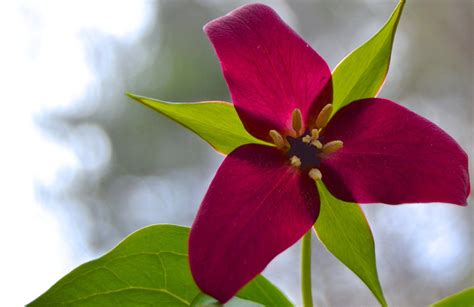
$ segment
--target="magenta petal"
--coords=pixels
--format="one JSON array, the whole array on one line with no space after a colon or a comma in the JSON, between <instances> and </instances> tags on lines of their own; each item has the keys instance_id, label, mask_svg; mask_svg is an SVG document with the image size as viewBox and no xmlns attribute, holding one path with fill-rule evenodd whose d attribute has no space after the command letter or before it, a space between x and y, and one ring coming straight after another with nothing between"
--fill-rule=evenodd
<instances>
[{"instance_id":1,"label":"magenta petal","mask_svg":"<svg viewBox=\"0 0 474 307\"><path fill-rule=\"evenodd\" d=\"M358 101L340 110L332 119L323 134L324 142L338 139L344 142L344 148L322 160L321 168L324 182L333 195L342 200L363 203L380 203L393 204L423 202L441 202L465 205L470 189L467 155L457 143L447 134L434 124L401 106L388 100L375 98Z\"/></svg>"},{"instance_id":2,"label":"magenta petal","mask_svg":"<svg viewBox=\"0 0 474 307\"><path fill-rule=\"evenodd\" d=\"M301 108L305 124L314 120L322 107L332 99L332 88L331 73L325 61L300 37L280 19L273 9L261 4L254 4L241 7L222 17L208 23L204 28L212 43L220 60L224 75L231 93L232 100L245 127L255 137L269 141L268 130L275 129L282 133L288 133L291 127L291 113L296 108Z\"/></svg>"},{"instance_id":3,"label":"magenta petal","mask_svg":"<svg viewBox=\"0 0 474 307\"><path fill-rule=\"evenodd\" d=\"M292 245L312 227L319 213L319 197L315 184L308 176L289 166L286 158L274 148L258 145L243 145L227 156L216 174L202 203L191 230L189 242L189 252L191 271L196 282L203 291L224 303L234 296L238 290L260 273L273 258Z\"/></svg>"}]
</instances>

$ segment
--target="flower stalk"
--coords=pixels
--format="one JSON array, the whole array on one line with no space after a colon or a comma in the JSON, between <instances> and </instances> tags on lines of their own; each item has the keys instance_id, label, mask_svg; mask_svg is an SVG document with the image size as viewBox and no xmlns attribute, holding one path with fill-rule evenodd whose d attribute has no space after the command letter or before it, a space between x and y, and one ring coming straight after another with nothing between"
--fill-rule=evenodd
<instances>
[{"instance_id":1,"label":"flower stalk","mask_svg":"<svg viewBox=\"0 0 474 307\"><path fill-rule=\"evenodd\" d=\"M312 230L310 229L304 236L302 240L301 259L301 285L303 304L304 307L313 307L312 291L311 274L311 238Z\"/></svg>"}]
</instances>

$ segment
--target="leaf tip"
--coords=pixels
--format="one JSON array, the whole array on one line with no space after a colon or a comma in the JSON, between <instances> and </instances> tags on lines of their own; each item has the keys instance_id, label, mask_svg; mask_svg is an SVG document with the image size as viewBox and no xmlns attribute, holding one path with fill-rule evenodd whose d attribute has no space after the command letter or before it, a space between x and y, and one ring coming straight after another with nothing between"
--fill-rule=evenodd
<instances>
[{"instance_id":1,"label":"leaf tip","mask_svg":"<svg viewBox=\"0 0 474 307\"><path fill-rule=\"evenodd\" d=\"M123 94L126 96L132 99L137 100L139 99L139 96L133 93L127 91Z\"/></svg>"},{"instance_id":2,"label":"leaf tip","mask_svg":"<svg viewBox=\"0 0 474 307\"><path fill-rule=\"evenodd\" d=\"M403 10L405 3L406 5L406 0L399 0L398 4L395 10L395 12L398 12L398 19L399 19Z\"/></svg>"}]
</instances>

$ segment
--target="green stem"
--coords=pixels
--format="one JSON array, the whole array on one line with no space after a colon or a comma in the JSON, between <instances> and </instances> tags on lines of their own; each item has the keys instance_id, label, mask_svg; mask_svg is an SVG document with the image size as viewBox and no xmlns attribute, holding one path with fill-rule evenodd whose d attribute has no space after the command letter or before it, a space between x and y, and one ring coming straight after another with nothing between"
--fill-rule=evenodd
<instances>
[{"instance_id":1,"label":"green stem","mask_svg":"<svg viewBox=\"0 0 474 307\"><path fill-rule=\"evenodd\" d=\"M304 236L302 240L301 261L301 284L303 304L304 307L312 307L313 305L312 293L311 274L311 239L312 229L310 229Z\"/></svg>"}]
</instances>

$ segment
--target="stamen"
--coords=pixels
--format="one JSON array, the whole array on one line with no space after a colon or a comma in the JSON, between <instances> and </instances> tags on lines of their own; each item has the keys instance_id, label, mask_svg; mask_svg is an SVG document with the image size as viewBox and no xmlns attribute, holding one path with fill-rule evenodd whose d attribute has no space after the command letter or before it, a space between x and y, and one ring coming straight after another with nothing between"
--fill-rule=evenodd
<instances>
[{"instance_id":1,"label":"stamen","mask_svg":"<svg viewBox=\"0 0 474 307\"><path fill-rule=\"evenodd\" d=\"M319 130L317 129L312 129L311 131L311 135L313 139L313 140L317 140L319 137Z\"/></svg>"},{"instance_id":2,"label":"stamen","mask_svg":"<svg viewBox=\"0 0 474 307\"><path fill-rule=\"evenodd\" d=\"M299 167L301 166L301 162L300 158L299 158L296 156L292 156L290 159L291 165L294 167Z\"/></svg>"},{"instance_id":3,"label":"stamen","mask_svg":"<svg viewBox=\"0 0 474 307\"><path fill-rule=\"evenodd\" d=\"M332 104L326 104L320 112L316 120L316 127L319 128L324 128L328 122L333 110L333 108Z\"/></svg>"},{"instance_id":4,"label":"stamen","mask_svg":"<svg viewBox=\"0 0 474 307\"><path fill-rule=\"evenodd\" d=\"M302 114L300 109L297 108L293 110L292 117L292 125L293 129L298 137L300 135L300 131L302 127Z\"/></svg>"},{"instance_id":5,"label":"stamen","mask_svg":"<svg viewBox=\"0 0 474 307\"><path fill-rule=\"evenodd\" d=\"M274 143L278 149L283 149L285 146L285 142L282 136L275 130L270 130L269 133L270 137L272 138Z\"/></svg>"},{"instance_id":6,"label":"stamen","mask_svg":"<svg viewBox=\"0 0 474 307\"><path fill-rule=\"evenodd\" d=\"M310 178L311 178L316 181L319 180L321 180L322 176L322 174L320 170L316 168L312 168L309 172L308 174Z\"/></svg>"},{"instance_id":7,"label":"stamen","mask_svg":"<svg viewBox=\"0 0 474 307\"><path fill-rule=\"evenodd\" d=\"M312 139L310 135L307 135L303 137L302 140L304 143L310 143Z\"/></svg>"},{"instance_id":8,"label":"stamen","mask_svg":"<svg viewBox=\"0 0 474 307\"><path fill-rule=\"evenodd\" d=\"M312 145L319 149L322 149L323 147L322 143L318 140L315 140L311 142Z\"/></svg>"},{"instance_id":9,"label":"stamen","mask_svg":"<svg viewBox=\"0 0 474 307\"><path fill-rule=\"evenodd\" d=\"M339 140L334 140L336 141L332 141L325 144L324 145L322 149L323 153L327 154L336 152L337 151L343 147L343 142Z\"/></svg>"}]
</instances>

